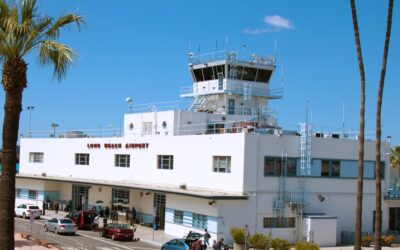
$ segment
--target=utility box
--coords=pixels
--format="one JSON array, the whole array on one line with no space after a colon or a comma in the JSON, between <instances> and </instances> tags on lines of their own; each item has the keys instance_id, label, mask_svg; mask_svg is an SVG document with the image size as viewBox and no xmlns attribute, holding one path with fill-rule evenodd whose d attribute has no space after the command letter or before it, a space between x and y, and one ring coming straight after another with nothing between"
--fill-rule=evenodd
<instances>
[{"instance_id":1,"label":"utility box","mask_svg":"<svg viewBox=\"0 0 400 250\"><path fill-rule=\"evenodd\" d=\"M303 218L303 231L307 241L316 243L322 247L331 247L336 246L337 232L337 216L317 215L305 215Z\"/></svg>"}]
</instances>

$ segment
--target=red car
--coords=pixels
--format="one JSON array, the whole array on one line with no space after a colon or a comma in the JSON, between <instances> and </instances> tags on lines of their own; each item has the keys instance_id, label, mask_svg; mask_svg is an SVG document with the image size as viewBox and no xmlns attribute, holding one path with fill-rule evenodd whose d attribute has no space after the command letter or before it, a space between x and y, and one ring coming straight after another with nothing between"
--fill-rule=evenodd
<instances>
[{"instance_id":1,"label":"red car","mask_svg":"<svg viewBox=\"0 0 400 250\"><path fill-rule=\"evenodd\" d=\"M134 238L134 233L136 229L132 226L128 224L120 223L109 223L104 226L100 231L101 236L104 237L109 237L113 240L119 239L134 240L138 240Z\"/></svg>"},{"instance_id":2,"label":"red car","mask_svg":"<svg viewBox=\"0 0 400 250\"><path fill-rule=\"evenodd\" d=\"M92 229L94 225L94 220L97 215L98 214L94 211L90 210L86 211L74 211L65 216L66 218L70 218L78 227L80 229Z\"/></svg>"}]
</instances>

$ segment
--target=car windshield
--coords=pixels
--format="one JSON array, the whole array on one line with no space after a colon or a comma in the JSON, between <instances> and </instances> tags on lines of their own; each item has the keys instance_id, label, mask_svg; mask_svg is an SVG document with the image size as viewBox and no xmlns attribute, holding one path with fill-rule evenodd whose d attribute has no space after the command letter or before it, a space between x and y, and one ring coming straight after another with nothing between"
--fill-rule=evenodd
<instances>
[{"instance_id":1,"label":"car windshield","mask_svg":"<svg viewBox=\"0 0 400 250\"><path fill-rule=\"evenodd\" d=\"M126 224L116 224L116 228L123 229L129 229L132 227L130 225Z\"/></svg>"},{"instance_id":2,"label":"car windshield","mask_svg":"<svg viewBox=\"0 0 400 250\"><path fill-rule=\"evenodd\" d=\"M60 223L65 224L72 224L73 222L71 220L67 219L60 219Z\"/></svg>"},{"instance_id":3,"label":"car windshield","mask_svg":"<svg viewBox=\"0 0 400 250\"><path fill-rule=\"evenodd\" d=\"M29 206L29 209L39 209L39 207L37 206Z\"/></svg>"}]
</instances>

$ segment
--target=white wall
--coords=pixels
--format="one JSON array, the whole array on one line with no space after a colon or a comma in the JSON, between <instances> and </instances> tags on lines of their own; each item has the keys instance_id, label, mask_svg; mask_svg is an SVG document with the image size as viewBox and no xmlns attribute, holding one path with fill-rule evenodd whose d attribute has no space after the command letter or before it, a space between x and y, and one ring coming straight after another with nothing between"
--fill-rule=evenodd
<instances>
[{"instance_id":1,"label":"white wall","mask_svg":"<svg viewBox=\"0 0 400 250\"><path fill-rule=\"evenodd\" d=\"M312 217L306 217L303 221L304 230L307 237L307 241L312 241L316 243L322 247L331 247L336 246L336 231L337 223L336 218Z\"/></svg>"}]
</instances>

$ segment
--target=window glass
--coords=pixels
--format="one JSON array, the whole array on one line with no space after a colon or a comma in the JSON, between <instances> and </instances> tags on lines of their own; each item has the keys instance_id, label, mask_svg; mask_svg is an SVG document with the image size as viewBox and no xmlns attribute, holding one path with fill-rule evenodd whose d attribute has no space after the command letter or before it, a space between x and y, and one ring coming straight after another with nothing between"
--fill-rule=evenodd
<instances>
[{"instance_id":1,"label":"window glass","mask_svg":"<svg viewBox=\"0 0 400 250\"><path fill-rule=\"evenodd\" d=\"M130 155L124 155L116 154L115 157L115 167L130 167Z\"/></svg>"},{"instance_id":2,"label":"window glass","mask_svg":"<svg viewBox=\"0 0 400 250\"><path fill-rule=\"evenodd\" d=\"M265 158L264 171L264 175L267 176L273 176L274 174L274 159L269 158Z\"/></svg>"},{"instance_id":3,"label":"window glass","mask_svg":"<svg viewBox=\"0 0 400 250\"><path fill-rule=\"evenodd\" d=\"M340 175L340 161L332 161L331 166L331 176L335 177L339 177Z\"/></svg>"},{"instance_id":4,"label":"window glass","mask_svg":"<svg viewBox=\"0 0 400 250\"><path fill-rule=\"evenodd\" d=\"M193 71L193 72L197 82L199 82L204 81L202 69L196 69L194 70Z\"/></svg>"},{"instance_id":5,"label":"window glass","mask_svg":"<svg viewBox=\"0 0 400 250\"><path fill-rule=\"evenodd\" d=\"M322 160L321 163L321 176L330 176L330 162L326 160Z\"/></svg>"},{"instance_id":6,"label":"window glass","mask_svg":"<svg viewBox=\"0 0 400 250\"><path fill-rule=\"evenodd\" d=\"M158 155L158 163L157 168L160 169L167 169L172 170L173 168L173 155Z\"/></svg>"},{"instance_id":7,"label":"window glass","mask_svg":"<svg viewBox=\"0 0 400 250\"><path fill-rule=\"evenodd\" d=\"M257 69L255 68L244 67L243 69L243 73L242 80L251 81L255 81L256 73L257 73Z\"/></svg>"},{"instance_id":8,"label":"window glass","mask_svg":"<svg viewBox=\"0 0 400 250\"><path fill-rule=\"evenodd\" d=\"M35 199L36 201L37 195L37 191L35 190L29 190L28 193L28 199Z\"/></svg>"},{"instance_id":9,"label":"window glass","mask_svg":"<svg viewBox=\"0 0 400 250\"><path fill-rule=\"evenodd\" d=\"M261 69L258 69L257 77L256 81L259 82L269 83L268 82L271 76L272 72L273 71Z\"/></svg>"},{"instance_id":10,"label":"window glass","mask_svg":"<svg viewBox=\"0 0 400 250\"><path fill-rule=\"evenodd\" d=\"M231 171L231 157L229 156L213 156L213 171L215 172L226 173L230 173Z\"/></svg>"},{"instance_id":11,"label":"window glass","mask_svg":"<svg viewBox=\"0 0 400 250\"><path fill-rule=\"evenodd\" d=\"M296 173L297 163L296 159L288 159L287 162L287 176L296 176Z\"/></svg>"},{"instance_id":12,"label":"window glass","mask_svg":"<svg viewBox=\"0 0 400 250\"><path fill-rule=\"evenodd\" d=\"M30 152L29 155L29 162L38 163L42 163L43 161L43 159L44 153L40 152Z\"/></svg>"},{"instance_id":13,"label":"window glass","mask_svg":"<svg viewBox=\"0 0 400 250\"><path fill-rule=\"evenodd\" d=\"M178 210L174 210L174 223L179 224L183 224L183 211Z\"/></svg>"},{"instance_id":14,"label":"window glass","mask_svg":"<svg viewBox=\"0 0 400 250\"><path fill-rule=\"evenodd\" d=\"M78 165L89 165L89 154L80 153L76 153L75 156L75 164Z\"/></svg>"},{"instance_id":15,"label":"window glass","mask_svg":"<svg viewBox=\"0 0 400 250\"><path fill-rule=\"evenodd\" d=\"M192 223L192 227L204 230L205 228L209 228L207 226L207 216L205 215L193 213Z\"/></svg>"},{"instance_id":16,"label":"window glass","mask_svg":"<svg viewBox=\"0 0 400 250\"><path fill-rule=\"evenodd\" d=\"M205 67L207 68L203 68L204 79L205 81L214 80L215 78L213 72L212 67Z\"/></svg>"}]
</instances>

